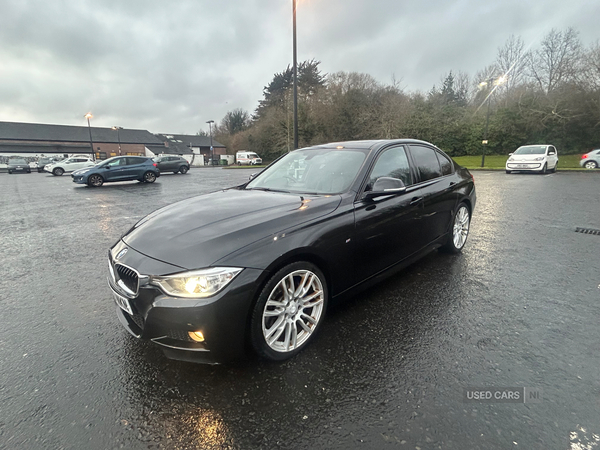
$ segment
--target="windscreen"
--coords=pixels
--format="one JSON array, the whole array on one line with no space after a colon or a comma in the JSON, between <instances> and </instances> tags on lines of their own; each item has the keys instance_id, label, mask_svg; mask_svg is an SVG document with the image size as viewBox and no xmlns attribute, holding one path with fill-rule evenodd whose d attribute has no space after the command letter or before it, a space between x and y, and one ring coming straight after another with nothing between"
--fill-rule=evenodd
<instances>
[{"instance_id":1,"label":"windscreen","mask_svg":"<svg viewBox=\"0 0 600 450\"><path fill-rule=\"evenodd\" d=\"M533 154L545 154L546 150L546 146L524 146L517 149L514 154L522 155Z\"/></svg>"},{"instance_id":2,"label":"windscreen","mask_svg":"<svg viewBox=\"0 0 600 450\"><path fill-rule=\"evenodd\" d=\"M246 189L268 190L284 192L308 194L332 194L346 192L352 184L365 160L368 150L342 149L301 149L290 153L269 167L247 185Z\"/></svg>"}]
</instances>

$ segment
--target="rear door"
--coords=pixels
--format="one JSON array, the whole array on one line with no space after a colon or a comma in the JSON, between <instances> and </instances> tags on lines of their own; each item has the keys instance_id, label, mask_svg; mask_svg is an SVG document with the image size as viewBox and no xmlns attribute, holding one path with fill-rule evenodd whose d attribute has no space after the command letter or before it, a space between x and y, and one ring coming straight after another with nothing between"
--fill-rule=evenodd
<instances>
[{"instance_id":1,"label":"rear door","mask_svg":"<svg viewBox=\"0 0 600 450\"><path fill-rule=\"evenodd\" d=\"M409 148L412 161L416 170L418 179L419 193L423 202L423 214L421 219L423 238L422 242L425 246L447 233L457 199L457 195L453 188L457 181L454 176L453 163L444 155L433 148L422 144L410 144Z\"/></svg>"}]
</instances>

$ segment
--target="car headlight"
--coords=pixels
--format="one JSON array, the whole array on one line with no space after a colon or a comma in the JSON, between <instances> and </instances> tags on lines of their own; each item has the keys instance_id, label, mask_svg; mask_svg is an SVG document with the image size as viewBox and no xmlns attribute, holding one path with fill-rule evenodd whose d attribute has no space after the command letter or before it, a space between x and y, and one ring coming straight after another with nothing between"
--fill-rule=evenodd
<instances>
[{"instance_id":1,"label":"car headlight","mask_svg":"<svg viewBox=\"0 0 600 450\"><path fill-rule=\"evenodd\" d=\"M535 161L540 161L544 159L544 157L538 157L533 160Z\"/></svg>"},{"instance_id":2,"label":"car headlight","mask_svg":"<svg viewBox=\"0 0 600 450\"><path fill-rule=\"evenodd\" d=\"M172 296L190 298L204 298L212 296L218 293L234 279L243 269L230 267L216 267L165 276L152 276L150 282L159 287L167 294Z\"/></svg>"},{"instance_id":3,"label":"car headlight","mask_svg":"<svg viewBox=\"0 0 600 450\"><path fill-rule=\"evenodd\" d=\"M514 161L513 157L511 157L507 160L510 161Z\"/></svg>"}]
</instances>

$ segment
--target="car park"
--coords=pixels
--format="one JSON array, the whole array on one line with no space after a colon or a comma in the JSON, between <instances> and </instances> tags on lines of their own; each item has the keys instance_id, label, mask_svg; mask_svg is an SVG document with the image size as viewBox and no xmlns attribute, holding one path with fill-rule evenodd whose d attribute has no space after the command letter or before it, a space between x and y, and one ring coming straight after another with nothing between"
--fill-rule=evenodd
<instances>
[{"instance_id":1,"label":"car park","mask_svg":"<svg viewBox=\"0 0 600 450\"><path fill-rule=\"evenodd\" d=\"M600 168L600 149L595 149L583 155L580 161L580 166L587 169L593 169Z\"/></svg>"},{"instance_id":2,"label":"car park","mask_svg":"<svg viewBox=\"0 0 600 450\"><path fill-rule=\"evenodd\" d=\"M153 159L159 169L162 173L167 172L186 174L189 170L190 166L188 161L184 158L180 156L174 155L161 155Z\"/></svg>"},{"instance_id":3,"label":"car park","mask_svg":"<svg viewBox=\"0 0 600 450\"><path fill-rule=\"evenodd\" d=\"M93 159L83 156L75 156L53 163L49 164L44 167L44 171L51 173L56 176L61 176L65 173L70 173L74 171L88 167L93 167L96 163Z\"/></svg>"},{"instance_id":4,"label":"car park","mask_svg":"<svg viewBox=\"0 0 600 450\"><path fill-rule=\"evenodd\" d=\"M262 160L256 153L252 152L236 152L236 161L237 165L257 165L262 164Z\"/></svg>"},{"instance_id":5,"label":"car park","mask_svg":"<svg viewBox=\"0 0 600 450\"><path fill-rule=\"evenodd\" d=\"M31 168L25 160L21 158L13 158L8 161L7 170L8 174L19 173L31 173Z\"/></svg>"},{"instance_id":6,"label":"car park","mask_svg":"<svg viewBox=\"0 0 600 450\"><path fill-rule=\"evenodd\" d=\"M295 150L283 156L243 185L191 198L160 209L140 220L108 251L109 281L120 323L135 337L150 340L159 345L168 358L217 364L241 356L248 346L268 360L283 360L293 356L307 346L323 323L328 303L364 289L439 247L454 254L462 250L468 237L470 220L477 199L472 175L433 145L422 141L404 140L343 142Z\"/></svg>"},{"instance_id":7,"label":"car park","mask_svg":"<svg viewBox=\"0 0 600 450\"><path fill-rule=\"evenodd\" d=\"M136 180L140 182L153 183L160 175L160 171L155 162L151 159L146 157L130 156L121 156L108 159L92 167L81 169L72 173L72 182L80 184L85 184L92 187L100 187L106 182L115 182Z\"/></svg>"},{"instance_id":8,"label":"car park","mask_svg":"<svg viewBox=\"0 0 600 450\"><path fill-rule=\"evenodd\" d=\"M518 148L514 153L510 153L505 166L506 173L509 174L514 171L525 172L535 172L544 174L547 172L556 172L558 161L558 154L556 148L551 145L526 145Z\"/></svg>"}]
</instances>

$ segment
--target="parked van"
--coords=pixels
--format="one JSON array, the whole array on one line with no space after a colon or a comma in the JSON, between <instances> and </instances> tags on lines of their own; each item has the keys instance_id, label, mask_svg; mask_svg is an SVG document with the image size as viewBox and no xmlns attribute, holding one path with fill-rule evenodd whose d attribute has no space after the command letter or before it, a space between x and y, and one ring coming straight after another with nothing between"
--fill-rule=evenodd
<instances>
[{"instance_id":1,"label":"parked van","mask_svg":"<svg viewBox=\"0 0 600 450\"><path fill-rule=\"evenodd\" d=\"M252 152L246 152L242 151L236 153L236 161L237 165L255 165L262 164L262 160L256 153Z\"/></svg>"}]
</instances>

